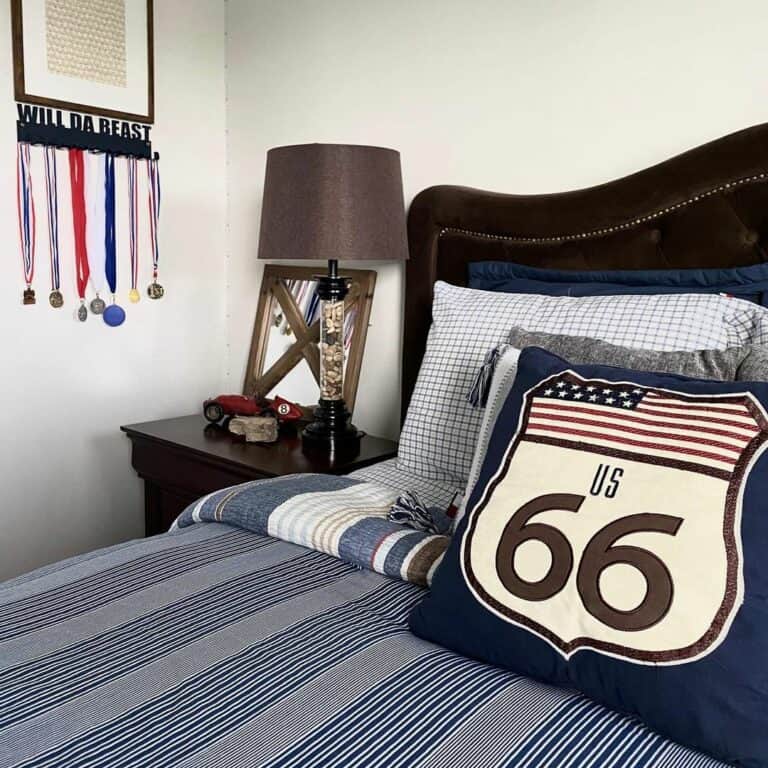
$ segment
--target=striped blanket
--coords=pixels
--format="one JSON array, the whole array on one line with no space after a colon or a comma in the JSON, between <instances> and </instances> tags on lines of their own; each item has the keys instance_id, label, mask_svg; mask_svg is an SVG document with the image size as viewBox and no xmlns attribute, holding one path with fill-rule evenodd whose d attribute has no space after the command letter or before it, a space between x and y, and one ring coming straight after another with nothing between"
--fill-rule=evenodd
<instances>
[{"instance_id":1,"label":"striped blanket","mask_svg":"<svg viewBox=\"0 0 768 768\"><path fill-rule=\"evenodd\" d=\"M428 585L449 541L449 537L412 529L387 518L399 492L390 486L354 478L314 474L300 474L247 483L215 492L203 498L184 512L174 524L174 529L205 521L221 522L305 546L386 575L423 585Z\"/></svg>"},{"instance_id":2,"label":"striped blanket","mask_svg":"<svg viewBox=\"0 0 768 768\"><path fill-rule=\"evenodd\" d=\"M406 625L407 613L423 596L423 587L387 577L332 556L219 522L187 524L166 535L135 541L50 566L0 586L0 768L107 766L111 768L290 768L492 768L496 766L628 768L712 768L721 764L663 739L634 720L593 703L573 692L550 687L453 653L410 635Z\"/></svg>"}]
</instances>

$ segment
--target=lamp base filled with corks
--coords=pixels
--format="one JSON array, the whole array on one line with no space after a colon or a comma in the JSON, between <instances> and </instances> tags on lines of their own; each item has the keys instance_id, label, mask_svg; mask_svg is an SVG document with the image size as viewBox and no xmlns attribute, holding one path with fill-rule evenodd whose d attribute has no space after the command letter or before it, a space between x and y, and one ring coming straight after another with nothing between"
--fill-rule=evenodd
<instances>
[{"instance_id":1,"label":"lamp base filled with corks","mask_svg":"<svg viewBox=\"0 0 768 768\"><path fill-rule=\"evenodd\" d=\"M305 451L313 452L320 451L337 455L354 455L359 451L361 432L350 422L351 416L343 398L344 352L344 300L348 291L348 279L339 275L337 260L328 260L328 274L316 276L316 293L321 302L320 317L320 398L314 413L314 420L302 431L302 444Z\"/></svg>"}]
</instances>

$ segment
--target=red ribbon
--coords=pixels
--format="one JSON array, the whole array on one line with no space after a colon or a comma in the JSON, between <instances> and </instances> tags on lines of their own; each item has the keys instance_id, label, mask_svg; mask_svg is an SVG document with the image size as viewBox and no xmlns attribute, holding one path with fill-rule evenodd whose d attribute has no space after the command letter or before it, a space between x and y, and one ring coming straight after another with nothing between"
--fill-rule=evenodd
<instances>
[{"instance_id":1,"label":"red ribbon","mask_svg":"<svg viewBox=\"0 0 768 768\"><path fill-rule=\"evenodd\" d=\"M86 220L84 178L84 151L80 149L69 149L70 180L73 217L75 256L77 288L80 299L84 301L87 284L90 274L87 255L86 236Z\"/></svg>"}]
</instances>

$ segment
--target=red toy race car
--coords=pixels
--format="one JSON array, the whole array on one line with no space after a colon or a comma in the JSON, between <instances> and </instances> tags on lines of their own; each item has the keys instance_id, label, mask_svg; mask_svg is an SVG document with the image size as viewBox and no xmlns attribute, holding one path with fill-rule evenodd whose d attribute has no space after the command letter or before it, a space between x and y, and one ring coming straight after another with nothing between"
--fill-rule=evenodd
<instances>
[{"instance_id":1,"label":"red toy race car","mask_svg":"<svg viewBox=\"0 0 768 768\"><path fill-rule=\"evenodd\" d=\"M299 420L304 414L298 405L278 396L273 399L260 399L239 395L221 395L205 401L203 405L203 412L206 419L213 423L221 421L224 417L241 416L273 416L281 422L290 422Z\"/></svg>"}]
</instances>

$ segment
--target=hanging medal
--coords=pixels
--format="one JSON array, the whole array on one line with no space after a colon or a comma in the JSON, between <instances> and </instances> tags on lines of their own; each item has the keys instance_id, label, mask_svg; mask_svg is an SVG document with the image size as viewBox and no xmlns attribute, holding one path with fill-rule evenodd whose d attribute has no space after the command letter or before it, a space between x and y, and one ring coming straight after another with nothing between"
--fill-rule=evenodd
<instances>
[{"instance_id":1,"label":"hanging medal","mask_svg":"<svg viewBox=\"0 0 768 768\"><path fill-rule=\"evenodd\" d=\"M105 240L105 215L106 155L90 153L85 156L86 175L85 180L87 255L91 283L96 295L90 303L91 313L99 315L104 313L107 304L102 297L106 290L106 278L105 265L106 261Z\"/></svg>"},{"instance_id":2,"label":"hanging medal","mask_svg":"<svg viewBox=\"0 0 768 768\"><path fill-rule=\"evenodd\" d=\"M35 267L36 222L30 167L30 144L20 142L17 146L17 208L19 225L20 243L24 277L26 287L23 293L23 305L32 305L36 303L35 292L32 287Z\"/></svg>"},{"instance_id":3,"label":"hanging medal","mask_svg":"<svg viewBox=\"0 0 768 768\"><path fill-rule=\"evenodd\" d=\"M137 183L138 160L134 157L127 157L128 192L129 228L129 241L131 272L131 289L129 293L129 300L133 303L140 302L140 294L137 288L138 278L138 193Z\"/></svg>"},{"instance_id":4,"label":"hanging medal","mask_svg":"<svg viewBox=\"0 0 768 768\"><path fill-rule=\"evenodd\" d=\"M103 317L105 323L113 328L120 325L125 321L125 311L116 303L117 281L117 264L115 220L115 167L113 155L107 153L105 161L105 238L104 243L106 255L105 271L107 280L112 296L112 303L104 310Z\"/></svg>"},{"instance_id":5,"label":"hanging medal","mask_svg":"<svg viewBox=\"0 0 768 768\"><path fill-rule=\"evenodd\" d=\"M68 149L70 172L70 180L73 220L73 226L77 291L80 302L76 317L82 322L86 322L88 313L85 304L85 295L90 272L88 263L87 248L84 172L84 154L82 149Z\"/></svg>"},{"instance_id":6,"label":"hanging medal","mask_svg":"<svg viewBox=\"0 0 768 768\"><path fill-rule=\"evenodd\" d=\"M149 298L154 299L161 299L164 295L164 288L157 282L159 258L158 227L161 192L160 187L159 160L150 158L147 160L148 182L148 192L149 214L151 246L153 267L153 280L147 291Z\"/></svg>"},{"instance_id":7,"label":"hanging medal","mask_svg":"<svg viewBox=\"0 0 768 768\"><path fill-rule=\"evenodd\" d=\"M44 146L46 191L49 239L49 251L51 278L51 292L49 296L49 304L55 308L61 308L64 302L60 282L60 266L58 232L57 168L56 149L51 146Z\"/></svg>"}]
</instances>

